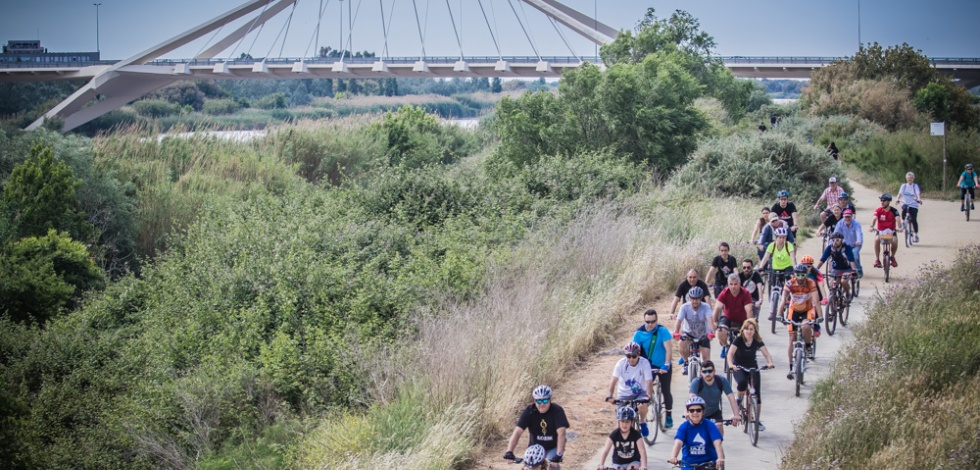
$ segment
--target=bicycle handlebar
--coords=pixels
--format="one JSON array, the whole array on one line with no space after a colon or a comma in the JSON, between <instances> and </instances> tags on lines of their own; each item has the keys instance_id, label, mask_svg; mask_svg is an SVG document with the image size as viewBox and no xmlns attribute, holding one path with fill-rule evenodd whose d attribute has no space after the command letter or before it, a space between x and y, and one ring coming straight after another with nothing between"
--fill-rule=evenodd
<instances>
[{"instance_id":1,"label":"bicycle handlebar","mask_svg":"<svg viewBox=\"0 0 980 470\"><path fill-rule=\"evenodd\" d=\"M775 367L771 367L767 365L765 366L753 368L749 368L745 367L735 364L734 366L738 369L748 373L764 370L774 369Z\"/></svg>"},{"instance_id":2,"label":"bicycle handlebar","mask_svg":"<svg viewBox=\"0 0 980 470\"><path fill-rule=\"evenodd\" d=\"M634 404L646 404L650 402L650 398L646 399L642 399L622 400L617 399L612 401L613 404L618 405L624 405L626 406Z\"/></svg>"},{"instance_id":3,"label":"bicycle handlebar","mask_svg":"<svg viewBox=\"0 0 980 470\"><path fill-rule=\"evenodd\" d=\"M791 320L784 319L781 320L784 325L788 325L801 326L817 324L822 322L824 318L818 318L811 320L807 320L800 322L795 322Z\"/></svg>"}]
</instances>

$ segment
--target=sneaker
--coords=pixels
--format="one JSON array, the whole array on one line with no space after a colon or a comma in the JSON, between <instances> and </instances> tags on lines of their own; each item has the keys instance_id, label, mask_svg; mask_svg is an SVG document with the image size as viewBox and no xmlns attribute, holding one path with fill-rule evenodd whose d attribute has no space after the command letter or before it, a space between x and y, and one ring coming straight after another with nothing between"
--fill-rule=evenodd
<instances>
[{"instance_id":1,"label":"sneaker","mask_svg":"<svg viewBox=\"0 0 980 470\"><path fill-rule=\"evenodd\" d=\"M773 317L775 316L770 314L768 318L768 321L773 321L775 317Z\"/></svg>"},{"instance_id":2,"label":"sneaker","mask_svg":"<svg viewBox=\"0 0 980 470\"><path fill-rule=\"evenodd\" d=\"M970 209L973 210L975 210L974 204L971 203Z\"/></svg>"},{"instance_id":3,"label":"sneaker","mask_svg":"<svg viewBox=\"0 0 980 470\"><path fill-rule=\"evenodd\" d=\"M721 359L725 359L726 357L727 351L727 347L723 347L721 350L721 356L720 354Z\"/></svg>"},{"instance_id":4,"label":"sneaker","mask_svg":"<svg viewBox=\"0 0 980 470\"><path fill-rule=\"evenodd\" d=\"M794 374L791 367L791 370L787 373L786 378L789 380L793 380L794 378Z\"/></svg>"},{"instance_id":5,"label":"sneaker","mask_svg":"<svg viewBox=\"0 0 980 470\"><path fill-rule=\"evenodd\" d=\"M914 243L919 243L920 240L918 235L916 234L914 237Z\"/></svg>"},{"instance_id":6,"label":"sneaker","mask_svg":"<svg viewBox=\"0 0 980 470\"><path fill-rule=\"evenodd\" d=\"M961 204L961 206L960 211L963 212L965 211L964 205Z\"/></svg>"},{"instance_id":7,"label":"sneaker","mask_svg":"<svg viewBox=\"0 0 980 470\"><path fill-rule=\"evenodd\" d=\"M825 298L824 299L820 301L821 305L827 305L829 301L829 299Z\"/></svg>"},{"instance_id":8,"label":"sneaker","mask_svg":"<svg viewBox=\"0 0 980 470\"><path fill-rule=\"evenodd\" d=\"M665 421L665 427L668 428L672 428L673 426L673 420L671 415L667 415Z\"/></svg>"},{"instance_id":9,"label":"sneaker","mask_svg":"<svg viewBox=\"0 0 980 470\"><path fill-rule=\"evenodd\" d=\"M880 260L876 259L876 260L873 266L875 268L882 268L882 264L881 264Z\"/></svg>"},{"instance_id":10,"label":"sneaker","mask_svg":"<svg viewBox=\"0 0 980 470\"><path fill-rule=\"evenodd\" d=\"M898 264L896 258L893 256L890 261L891 267L898 267Z\"/></svg>"},{"instance_id":11,"label":"sneaker","mask_svg":"<svg viewBox=\"0 0 980 470\"><path fill-rule=\"evenodd\" d=\"M758 430L761 432L766 430L766 428L760 421L758 424Z\"/></svg>"},{"instance_id":12,"label":"sneaker","mask_svg":"<svg viewBox=\"0 0 980 470\"><path fill-rule=\"evenodd\" d=\"M682 371L682 375L686 376L688 375L688 371L687 368L683 368Z\"/></svg>"},{"instance_id":13,"label":"sneaker","mask_svg":"<svg viewBox=\"0 0 980 470\"><path fill-rule=\"evenodd\" d=\"M640 425L641 436L643 437L647 437L649 436L649 432L648 427L646 422L641 422Z\"/></svg>"}]
</instances>

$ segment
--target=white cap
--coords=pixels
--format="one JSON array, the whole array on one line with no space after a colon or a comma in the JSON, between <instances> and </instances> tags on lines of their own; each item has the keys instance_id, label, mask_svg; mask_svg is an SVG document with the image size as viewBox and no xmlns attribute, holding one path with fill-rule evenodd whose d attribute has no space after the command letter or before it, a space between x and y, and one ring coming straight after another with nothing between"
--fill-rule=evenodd
<instances>
[{"instance_id":1,"label":"white cap","mask_svg":"<svg viewBox=\"0 0 980 470\"><path fill-rule=\"evenodd\" d=\"M830 177L829 180L830 183L837 183L837 177L833 176L835 177Z\"/></svg>"}]
</instances>

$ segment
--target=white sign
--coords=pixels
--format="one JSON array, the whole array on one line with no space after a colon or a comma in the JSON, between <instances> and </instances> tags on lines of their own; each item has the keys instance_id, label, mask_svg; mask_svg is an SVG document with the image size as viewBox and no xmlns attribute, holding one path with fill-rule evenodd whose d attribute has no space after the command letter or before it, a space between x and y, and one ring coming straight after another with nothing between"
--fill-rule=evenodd
<instances>
[{"instance_id":1,"label":"white sign","mask_svg":"<svg viewBox=\"0 0 980 470\"><path fill-rule=\"evenodd\" d=\"M933 122L930 126L930 132L931 136L944 136L944 122Z\"/></svg>"}]
</instances>

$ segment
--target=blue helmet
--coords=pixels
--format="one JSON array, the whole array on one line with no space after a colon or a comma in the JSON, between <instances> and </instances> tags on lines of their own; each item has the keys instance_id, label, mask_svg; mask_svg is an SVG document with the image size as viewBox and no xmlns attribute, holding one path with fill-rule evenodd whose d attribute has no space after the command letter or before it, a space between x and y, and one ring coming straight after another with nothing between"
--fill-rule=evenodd
<instances>
[{"instance_id":1,"label":"blue helmet","mask_svg":"<svg viewBox=\"0 0 980 470\"><path fill-rule=\"evenodd\" d=\"M689 289L688 294L689 299L701 299L704 294L703 289L698 286L694 286Z\"/></svg>"},{"instance_id":2,"label":"blue helmet","mask_svg":"<svg viewBox=\"0 0 980 470\"><path fill-rule=\"evenodd\" d=\"M849 197L848 193L844 192L843 192L839 195L839 199L849 199Z\"/></svg>"},{"instance_id":3,"label":"blue helmet","mask_svg":"<svg viewBox=\"0 0 980 470\"><path fill-rule=\"evenodd\" d=\"M621 421L627 421L627 420L631 421L636 418L636 414L632 408L626 407L622 407L617 410L617 419Z\"/></svg>"},{"instance_id":4,"label":"blue helmet","mask_svg":"<svg viewBox=\"0 0 980 470\"><path fill-rule=\"evenodd\" d=\"M781 190L777 192L777 198L785 197L789 197L790 194L788 190Z\"/></svg>"}]
</instances>

